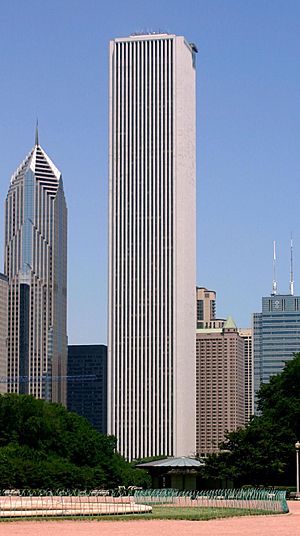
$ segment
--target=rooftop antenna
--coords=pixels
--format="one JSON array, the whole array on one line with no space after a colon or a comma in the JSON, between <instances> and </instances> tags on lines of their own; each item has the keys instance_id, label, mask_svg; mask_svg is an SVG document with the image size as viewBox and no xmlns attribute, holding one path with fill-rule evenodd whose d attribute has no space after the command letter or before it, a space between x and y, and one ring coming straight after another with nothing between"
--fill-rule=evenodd
<instances>
[{"instance_id":1,"label":"rooftop antenna","mask_svg":"<svg viewBox=\"0 0 300 536\"><path fill-rule=\"evenodd\" d=\"M277 289L276 270L276 241L274 241L273 244L273 275L272 290L272 294L270 295L277 295Z\"/></svg>"},{"instance_id":2,"label":"rooftop antenna","mask_svg":"<svg viewBox=\"0 0 300 536\"><path fill-rule=\"evenodd\" d=\"M294 281L293 264L293 241L292 236L291 234L290 247L290 295L294 296Z\"/></svg>"},{"instance_id":3,"label":"rooftop antenna","mask_svg":"<svg viewBox=\"0 0 300 536\"><path fill-rule=\"evenodd\" d=\"M37 118L36 125L35 140L35 145L38 146L39 144L38 129L38 120Z\"/></svg>"}]
</instances>

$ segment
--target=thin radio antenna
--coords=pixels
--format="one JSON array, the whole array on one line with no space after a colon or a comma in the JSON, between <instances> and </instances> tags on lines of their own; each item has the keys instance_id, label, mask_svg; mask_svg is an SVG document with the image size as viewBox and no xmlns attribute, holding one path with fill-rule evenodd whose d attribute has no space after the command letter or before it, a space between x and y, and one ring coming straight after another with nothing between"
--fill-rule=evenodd
<instances>
[{"instance_id":1,"label":"thin radio antenna","mask_svg":"<svg viewBox=\"0 0 300 536\"><path fill-rule=\"evenodd\" d=\"M277 295L277 291L278 291L277 287L276 270L276 241L274 241L273 244L273 274L272 291L272 295Z\"/></svg>"},{"instance_id":2,"label":"thin radio antenna","mask_svg":"<svg viewBox=\"0 0 300 536\"><path fill-rule=\"evenodd\" d=\"M290 295L294 296L294 280L293 263L293 239L291 234L290 249Z\"/></svg>"}]
</instances>

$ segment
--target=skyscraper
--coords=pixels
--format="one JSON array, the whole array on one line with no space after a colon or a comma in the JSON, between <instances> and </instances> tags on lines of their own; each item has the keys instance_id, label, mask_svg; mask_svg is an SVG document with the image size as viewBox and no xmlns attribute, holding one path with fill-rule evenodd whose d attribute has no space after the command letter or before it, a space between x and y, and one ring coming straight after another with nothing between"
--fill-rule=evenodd
<instances>
[{"instance_id":1,"label":"skyscraper","mask_svg":"<svg viewBox=\"0 0 300 536\"><path fill-rule=\"evenodd\" d=\"M245 371L245 422L249 422L250 418L254 413L254 377L253 354L253 346L252 342L253 338L252 332L252 328L240 328L238 331L239 335L243 338L244 342Z\"/></svg>"},{"instance_id":2,"label":"skyscraper","mask_svg":"<svg viewBox=\"0 0 300 536\"><path fill-rule=\"evenodd\" d=\"M66 322L67 278L67 211L61 174L40 145L36 134L36 142L34 147L12 176L5 206L5 273L8 277L9 290L8 297L8 392L19 392L66 404L66 384L67 346Z\"/></svg>"},{"instance_id":3,"label":"skyscraper","mask_svg":"<svg viewBox=\"0 0 300 536\"><path fill-rule=\"evenodd\" d=\"M230 316L221 328L209 328L197 329L196 335L196 450L199 456L205 456L219 450L219 445L225 438L225 432L235 430L245 424L245 402L244 355L244 342L238 331L234 322Z\"/></svg>"},{"instance_id":4,"label":"skyscraper","mask_svg":"<svg viewBox=\"0 0 300 536\"><path fill-rule=\"evenodd\" d=\"M108 377L108 431L117 437L119 451L129 459L163 454L173 456L192 454L195 450L195 350L194 337L195 315L195 178L195 45L188 43L184 37L166 34L147 34L112 40L110 44L110 84L109 193L110 197L109 220L109 284Z\"/></svg>"},{"instance_id":5,"label":"skyscraper","mask_svg":"<svg viewBox=\"0 0 300 536\"><path fill-rule=\"evenodd\" d=\"M104 345L68 345L68 375L67 406L68 410L73 411L85 417L100 433L107 434L107 347Z\"/></svg>"},{"instance_id":6,"label":"skyscraper","mask_svg":"<svg viewBox=\"0 0 300 536\"><path fill-rule=\"evenodd\" d=\"M0 394L7 393L7 324L8 326L7 317L8 295L8 286L7 277L0 272Z\"/></svg>"},{"instance_id":7,"label":"skyscraper","mask_svg":"<svg viewBox=\"0 0 300 536\"><path fill-rule=\"evenodd\" d=\"M295 352L300 352L300 296L296 296L289 294L283 295L277 294L273 294L262 298L262 312L253 314L253 346L254 368L254 390L256 394L261 384L268 382L271 376L282 371L284 366L285 362L291 360Z\"/></svg>"},{"instance_id":8,"label":"skyscraper","mask_svg":"<svg viewBox=\"0 0 300 536\"><path fill-rule=\"evenodd\" d=\"M280 373L283 369L285 362L291 360L295 352L300 352L300 296L294 296L293 242L291 237L290 248L290 271L289 294L283 294L279 293L276 274L276 242L273 243L273 273L272 290L271 295L262 298L262 312L253 314L253 346L255 411L257 411L257 403L256 394L260 387L261 383L267 383L273 375Z\"/></svg>"}]
</instances>

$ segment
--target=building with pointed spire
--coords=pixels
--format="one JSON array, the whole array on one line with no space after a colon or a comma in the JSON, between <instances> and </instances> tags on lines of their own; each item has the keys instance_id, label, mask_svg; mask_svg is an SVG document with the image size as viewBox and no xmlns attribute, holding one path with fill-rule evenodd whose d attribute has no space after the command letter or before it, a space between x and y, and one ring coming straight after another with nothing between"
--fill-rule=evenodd
<instances>
[{"instance_id":1,"label":"building with pointed spire","mask_svg":"<svg viewBox=\"0 0 300 536\"><path fill-rule=\"evenodd\" d=\"M66 404L67 345L66 322L67 300L67 210L63 187L62 175L39 143L37 127L34 147L12 176L5 204L5 273L8 278L8 318L7 371L7 392L31 394L37 397Z\"/></svg>"},{"instance_id":2,"label":"building with pointed spire","mask_svg":"<svg viewBox=\"0 0 300 536\"><path fill-rule=\"evenodd\" d=\"M290 270L289 293L285 294L279 293L276 277L276 273L273 268L273 278L272 291L271 295L262 297L262 308L260 313L253 313L253 350L254 372L254 386L255 412L256 410L256 394L261 384L269 382L270 378L274 375L280 373L283 369L286 362L292 359L295 353L300 352L300 296L294 296L294 289L293 252L293 242L291 238L290 251ZM273 266L276 258L274 249Z\"/></svg>"},{"instance_id":3,"label":"building with pointed spire","mask_svg":"<svg viewBox=\"0 0 300 536\"><path fill-rule=\"evenodd\" d=\"M234 320L229 316L222 327L197 329L196 334L196 453L201 457L219 451L219 445L224 440L226 431L233 431L245 424L245 381L244 358L244 340L239 334Z\"/></svg>"}]
</instances>

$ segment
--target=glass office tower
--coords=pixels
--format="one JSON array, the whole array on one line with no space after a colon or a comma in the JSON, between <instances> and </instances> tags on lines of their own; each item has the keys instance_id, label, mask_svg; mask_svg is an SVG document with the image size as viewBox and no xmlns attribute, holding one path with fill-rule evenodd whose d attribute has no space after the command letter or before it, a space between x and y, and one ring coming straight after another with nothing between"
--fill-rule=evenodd
<instances>
[{"instance_id":1,"label":"glass office tower","mask_svg":"<svg viewBox=\"0 0 300 536\"><path fill-rule=\"evenodd\" d=\"M61 174L40 145L36 135L36 143L32 150L12 176L5 206L5 273L8 277L8 359L7 370L8 392L22 393L66 404L66 382L67 350L66 320L67 300L67 211Z\"/></svg>"},{"instance_id":2,"label":"glass office tower","mask_svg":"<svg viewBox=\"0 0 300 536\"><path fill-rule=\"evenodd\" d=\"M195 453L195 353L194 330L196 309L195 296L195 267L196 263L195 230L196 173L195 158L195 59L196 47L183 37L166 34L147 34L112 40L110 44L110 104L109 119L110 127L109 150L109 316L108 345L108 431L117 437L119 451L129 459L160 455L177 456Z\"/></svg>"},{"instance_id":3,"label":"glass office tower","mask_svg":"<svg viewBox=\"0 0 300 536\"><path fill-rule=\"evenodd\" d=\"M259 388L260 384L268 382L271 376L282 371L285 362L292 359L294 353L300 351L300 297L292 295L279 295L275 294L268 297L262 297L262 312L253 314L253 344L254 366L254 389L255 394Z\"/></svg>"}]
</instances>

